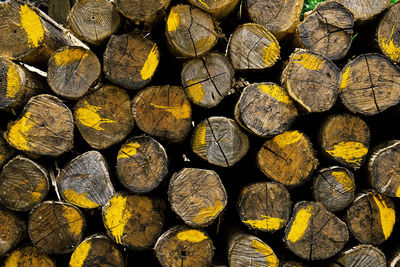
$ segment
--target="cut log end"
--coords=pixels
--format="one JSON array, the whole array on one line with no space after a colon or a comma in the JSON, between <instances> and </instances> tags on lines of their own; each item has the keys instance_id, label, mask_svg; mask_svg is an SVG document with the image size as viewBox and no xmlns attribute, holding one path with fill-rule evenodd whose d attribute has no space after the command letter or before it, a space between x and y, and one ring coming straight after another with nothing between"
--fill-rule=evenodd
<instances>
[{"instance_id":1,"label":"cut log end","mask_svg":"<svg viewBox=\"0 0 400 267\"><path fill-rule=\"evenodd\" d=\"M239 0L221 0L217 1L211 0L188 0L189 3L209 13L214 17L218 19L221 19L233 12L239 2Z\"/></svg>"},{"instance_id":2,"label":"cut log end","mask_svg":"<svg viewBox=\"0 0 400 267\"><path fill-rule=\"evenodd\" d=\"M357 265L367 267L386 266L386 258L380 249L377 248L370 245L359 245L348 250L342 252L336 257L332 260L332 264L329 266L336 267L349 266L353 266ZM392 264L391 267L395 267Z\"/></svg>"},{"instance_id":3,"label":"cut log end","mask_svg":"<svg viewBox=\"0 0 400 267\"><path fill-rule=\"evenodd\" d=\"M0 231L0 256L2 256L12 249L25 237L26 233L26 222L21 219L14 213L3 208L0 208L0 226L1 224Z\"/></svg>"},{"instance_id":4,"label":"cut log end","mask_svg":"<svg viewBox=\"0 0 400 267\"><path fill-rule=\"evenodd\" d=\"M374 17L383 11L390 5L391 1L392 0L384 0L368 2L357 0L337 0L337 2L341 3L353 13L356 20L364 21L372 19Z\"/></svg>"},{"instance_id":5,"label":"cut log end","mask_svg":"<svg viewBox=\"0 0 400 267\"><path fill-rule=\"evenodd\" d=\"M124 16L130 20L136 23L140 22L144 22L150 24L154 23L159 15L165 13L171 1L172 0L115 0L114 3L119 12Z\"/></svg>"},{"instance_id":6,"label":"cut log end","mask_svg":"<svg viewBox=\"0 0 400 267\"><path fill-rule=\"evenodd\" d=\"M392 6L387 10L382 18L379 23L377 30L377 40L379 47L383 54L393 61L399 63L400 63L400 19L399 21L400 13L400 3Z\"/></svg>"},{"instance_id":7,"label":"cut log end","mask_svg":"<svg viewBox=\"0 0 400 267\"><path fill-rule=\"evenodd\" d=\"M39 251L37 247L31 246L26 246L15 249L10 254L6 259L4 263L4 267L30 266L51 267L56 267L55 262L45 254Z\"/></svg>"}]
</instances>

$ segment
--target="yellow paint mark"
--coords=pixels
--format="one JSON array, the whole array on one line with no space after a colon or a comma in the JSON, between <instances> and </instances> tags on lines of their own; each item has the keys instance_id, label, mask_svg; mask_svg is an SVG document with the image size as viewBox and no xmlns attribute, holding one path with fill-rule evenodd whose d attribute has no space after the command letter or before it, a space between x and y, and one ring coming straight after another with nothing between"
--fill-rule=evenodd
<instances>
[{"instance_id":1,"label":"yellow paint mark","mask_svg":"<svg viewBox=\"0 0 400 267\"><path fill-rule=\"evenodd\" d=\"M388 239L392 232L395 222L396 217L395 216L395 210L391 208L389 208L385 202L380 194L372 194L374 200L378 207L380 213L381 225L383 233L385 237L385 239Z\"/></svg>"},{"instance_id":2,"label":"yellow paint mark","mask_svg":"<svg viewBox=\"0 0 400 267\"><path fill-rule=\"evenodd\" d=\"M302 138L303 134L300 132L296 130L297 131L287 131L274 137L272 140L280 147L283 147L296 143Z\"/></svg>"},{"instance_id":3,"label":"yellow paint mark","mask_svg":"<svg viewBox=\"0 0 400 267\"><path fill-rule=\"evenodd\" d=\"M348 83L350 71L350 66L348 66L342 76L341 83L339 88L339 92L348 86Z\"/></svg>"},{"instance_id":4,"label":"yellow paint mark","mask_svg":"<svg viewBox=\"0 0 400 267\"><path fill-rule=\"evenodd\" d=\"M280 229L281 225L282 225L286 222L285 221L284 219L271 217L270 216L260 215L265 219L259 220L247 220L243 221L243 223L251 225L253 228L257 229L261 229L267 231L274 231Z\"/></svg>"},{"instance_id":5,"label":"yellow paint mark","mask_svg":"<svg viewBox=\"0 0 400 267\"><path fill-rule=\"evenodd\" d=\"M400 187L398 187L396 193L396 197L400 197ZM1 156L0 158L0 163L1 161Z\"/></svg>"},{"instance_id":6,"label":"yellow paint mark","mask_svg":"<svg viewBox=\"0 0 400 267\"><path fill-rule=\"evenodd\" d=\"M195 230L186 230L181 232L180 231L177 235L177 238L181 241L185 241L193 243L197 243L207 239L207 236L203 233L201 231Z\"/></svg>"},{"instance_id":7,"label":"yellow paint mark","mask_svg":"<svg viewBox=\"0 0 400 267\"><path fill-rule=\"evenodd\" d=\"M69 231L74 235L77 236L83 232L81 232L82 230L84 221L81 215L75 208L64 206L65 209L64 210L63 215L67 221L69 227Z\"/></svg>"},{"instance_id":8,"label":"yellow paint mark","mask_svg":"<svg viewBox=\"0 0 400 267\"><path fill-rule=\"evenodd\" d=\"M288 235L287 239L293 243L297 241L302 238L308 226L309 221L312 215L313 208L312 206L308 206L308 207L302 209L298 211L294 220L292 224L292 226Z\"/></svg>"},{"instance_id":9,"label":"yellow paint mark","mask_svg":"<svg viewBox=\"0 0 400 267\"><path fill-rule=\"evenodd\" d=\"M99 205L88 198L88 194L87 193L83 193L79 194L72 189L68 189L62 192L62 193L67 201L68 202L79 207L83 208L87 208L89 209L98 207Z\"/></svg>"},{"instance_id":10,"label":"yellow paint mark","mask_svg":"<svg viewBox=\"0 0 400 267\"><path fill-rule=\"evenodd\" d=\"M276 43L278 42L271 42L269 45L264 47L262 51L262 55L265 67L271 66L276 60L277 59L277 55L279 55L280 49L278 44Z\"/></svg>"},{"instance_id":11,"label":"yellow paint mark","mask_svg":"<svg viewBox=\"0 0 400 267\"><path fill-rule=\"evenodd\" d=\"M351 191L355 189L354 183L353 182L350 176L346 173L342 171L337 171L331 173L335 178L343 187L345 191Z\"/></svg>"},{"instance_id":12,"label":"yellow paint mark","mask_svg":"<svg viewBox=\"0 0 400 267\"><path fill-rule=\"evenodd\" d=\"M34 145L30 143L28 147L28 139L35 123L31 118L30 120L31 113L27 112L21 119L15 122L11 126L8 133L7 138L10 143L11 144L15 147L20 150L27 151L31 150L31 147L34 147Z\"/></svg>"},{"instance_id":13,"label":"yellow paint mark","mask_svg":"<svg viewBox=\"0 0 400 267\"><path fill-rule=\"evenodd\" d=\"M127 197L120 195L116 195L111 198L108 207L104 216L105 218L105 224L115 238L117 244L122 244L122 238L124 231L125 226L128 222L131 217L132 213L131 208L127 204Z\"/></svg>"},{"instance_id":14,"label":"yellow paint mark","mask_svg":"<svg viewBox=\"0 0 400 267\"><path fill-rule=\"evenodd\" d=\"M184 102L182 106L174 107L165 106L161 105L158 105L151 103L151 107L152 106L156 108L162 109L166 111L171 113L175 118L180 119L185 119L190 118L191 114L191 108L189 103Z\"/></svg>"},{"instance_id":15,"label":"yellow paint mark","mask_svg":"<svg viewBox=\"0 0 400 267\"><path fill-rule=\"evenodd\" d=\"M212 218L218 214L220 213L220 212L224 207L221 201L219 200L217 200L214 206L203 208L201 209L197 215L193 218L193 222L200 224L206 222L208 218Z\"/></svg>"},{"instance_id":16,"label":"yellow paint mark","mask_svg":"<svg viewBox=\"0 0 400 267\"><path fill-rule=\"evenodd\" d=\"M11 254L7 259L5 263L4 267L14 267L23 266L20 261L20 260L22 256L21 250L16 250L11 253Z\"/></svg>"},{"instance_id":17,"label":"yellow paint mark","mask_svg":"<svg viewBox=\"0 0 400 267\"><path fill-rule=\"evenodd\" d=\"M196 104L200 103L203 99L205 95L201 82L199 82L190 80L187 82L188 86L187 88L188 94L192 99L192 101Z\"/></svg>"},{"instance_id":18,"label":"yellow paint mark","mask_svg":"<svg viewBox=\"0 0 400 267\"><path fill-rule=\"evenodd\" d=\"M297 54L294 58L293 56L294 63L300 64L300 65L309 70L320 70L322 67L323 62L324 64L324 60L319 57L315 55L309 54L304 54L306 53L298 55Z\"/></svg>"},{"instance_id":19,"label":"yellow paint mark","mask_svg":"<svg viewBox=\"0 0 400 267\"><path fill-rule=\"evenodd\" d=\"M136 142L132 142L127 144L126 144L123 146L122 146L120 151L118 152L117 159L124 158L129 158L137 154L137 148L141 147L140 146L140 144Z\"/></svg>"},{"instance_id":20,"label":"yellow paint mark","mask_svg":"<svg viewBox=\"0 0 400 267\"><path fill-rule=\"evenodd\" d=\"M31 199L35 202L39 201L42 197L43 196L42 192L44 192L46 188L46 181L44 177L43 176L39 179L41 180L37 183L35 191L31 193Z\"/></svg>"},{"instance_id":21,"label":"yellow paint mark","mask_svg":"<svg viewBox=\"0 0 400 267\"><path fill-rule=\"evenodd\" d=\"M252 240L252 246L256 252L258 252L264 255L268 267L275 267L279 266L279 261L278 259L270 247L263 243L257 240Z\"/></svg>"},{"instance_id":22,"label":"yellow paint mark","mask_svg":"<svg viewBox=\"0 0 400 267\"><path fill-rule=\"evenodd\" d=\"M69 264L70 267L82 267L84 266L84 262L88 255L91 248L91 242L90 240L86 240L79 245L72 254L71 257Z\"/></svg>"},{"instance_id":23,"label":"yellow paint mark","mask_svg":"<svg viewBox=\"0 0 400 267\"><path fill-rule=\"evenodd\" d=\"M341 142L335 145L334 146L332 150L327 150L326 152L332 156L341 158L347 162L357 164L355 165L360 166L364 156L368 153L368 148L363 144L359 142L351 141L347 142Z\"/></svg>"},{"instance_id":24,"label":"yellow paint mark","mask_svg":"<svg viewBox=\"0 0 400 267\"><path fill-rule=\"evenodd\" d=\"M43 40L44 38L44 29L42 23L38 14L34 11L26 4L22 6L21 5L21 9L19 13L20 14L20 18L21 24L18 25L26 32L29 47L38 47Z\"/></svg>"},{"instance_id":25,"label":"yellow paint mark","mask_svg":"<svg viewBox=\"0 0 400 267\"><path fill-rule=\"evenodd\" d=\"M384 53L391 59L395 61L399 61L400 59L400 46L395 45L394 43L393 36L396 25L397 24L393 25L393 26L391 34L389 38L385 38L385 36L384 35L380 35L378 38L378 41Z\"/></svg>"},{"instance_id":26,"label":"yellow paint mark","mask_svg":"<svg viewBox=\"0 0 400 267\"><path fill-rule=\"evenodd\" d=\"M7 74L7 87L6 92L7 90L6 97L9 98L14 98L20 90L21 83L19 74L18 73L16 68L12 63L9 67Z\"/></svg>"},{"instance_id":27,"label":"yellow paint mark","mask_svg":"<svg viewBox=\"0 0 400 267\"><path fill-rule=\"evenodd\" d=\"M84 100L84 103L82 107L81 107L75 112L77 120L84 126L92 128L96 130L105 130L99 126L103 123L117 123L117 121L101 118L99 114L96 112L102 109L102 107L94 106L89 104L87 100Z\"/></svg>"},{"instance_id":28,"label":"yellow paint mark","mask_svg":"<svg viewBox=\"0 0 400 267\"><path fill-rule=\"evenodd\" d=\"M275 84L267 84L269 85L264 84L260 84L259 86L258 84L258 89L271 96L282 103L291 104L293 103L289 96L284 89L279 86Z\"/></svg>"},{"instance_id":29,"label":"yellow paint mark","mask_svg":"<svg viewBox=\"0 0 400 267\"><path fill-rule=\"evenodd\" d=\"M4 160L4 156L0 154L0 163Z\"/></svg>"},{"instance_id":30,"label":"yellow paint mark","mask_svg":"<svg viewBox=\"0 0 400 267\"><path fill-rule=\"evenodd\" d=\"M192 147L194 152L200 152L207 148L206 138L207 128L206 123L203 123L199 125L196 130L193 137Z\"/></svg>"},{"instance_id":31,"label":"yellow paint mark","mask_svg":"<svg viewBox=\"0 0 400 267\"><path fill-rule=\"evenodd\" d=\"M174 31L176 31L179 26L180 22L180 17L178 13L177 13L172 9L170 12L170 13L167 20L167 29L169 32Z\"/></svg>"},{"instance_id":32,"label":"yellow paint mark","mask_svg":"<svg viewBox=\"0 0 400 267\"><path fill-rule=\"evenodd\" d=\"M84 60L88 55L85 50L79 49L64 49L63 51L57 52L53 55L53 59L55 63L58 67L62 66L66 66L78 61Z\"/></svg>"},{"instance_id":33,"label":"yellow paint mark","mask_svg":"<svg viewBox=\"0 0 400 267\"><path fill-rule=\"evenodd\" d=\"M141 73L141 78L144 80L146 80L152 77L159 63L159 56L158 49L156 44L154 44L142 69L140 75Z\"/></svg>"},{"instance_id":34,"label":"yellow paint mark","mask_svg":"<svg viewBox=\"0 0 400 267\"><path fill-rule=\"evenodd\" d=\"M206 47L211 45L209 44L213 44L216 39L217 38L213 35L209 35L211 36L208 36L195 42L196 51L203 49L205 49L202 47Z\"/></svg>"},{"instance_id":35,"label":"yellow paint mark","mask_svg":"<svg viewBox=\"0 0 400 267\"><path fill-rule=\"evenodd\" d=\"M204 6L208 9L209 9L209 6L203 1L205 0L198 0L198 2Z\"/></svg>"}]
</instances>

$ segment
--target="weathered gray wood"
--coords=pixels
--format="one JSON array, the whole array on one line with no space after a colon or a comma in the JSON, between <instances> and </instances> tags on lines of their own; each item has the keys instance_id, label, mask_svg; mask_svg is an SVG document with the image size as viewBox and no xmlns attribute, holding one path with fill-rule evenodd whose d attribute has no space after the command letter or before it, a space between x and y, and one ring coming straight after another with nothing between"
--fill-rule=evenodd
<instances>
[{"instance_id":1,"label":"weathered gray wood","mask_svg":"<svg viewBox=\"0 0 400 267\"><path fill-rule=\"evenodd\" d=\"M371 19L380 13L387 8L390 4L391 0L381 0L377 1L371 0L335 0L340 3L341 3L346 7L353 13L356 20L359 20L364 21L370 19Z\"/></svg>"},{"instance_id":2,"label":"weathered gray wood","mask_svg":"<svg viewBox=\"0 0 400 267\"><path fill-rule=\"evenodd\" d=\"M171 1L172 0L115 0L114 3L119 12L129 19L136 23L143 22L150 24L154 22L163 15L166 11Z\"/></svg>"},{"instance_id":3,"label":"weathered gray wood","mask_svg":"<svg viewBox=\"0 0 400 267\"><path fill-rule=\"evenodd\" d=\"M383 267L387 266L386 263L386 258L380 249L370 245L358 245L342 252L334 258L331 262L330 267L354 266L373 267Z\"/></svg>"}]
</instances>

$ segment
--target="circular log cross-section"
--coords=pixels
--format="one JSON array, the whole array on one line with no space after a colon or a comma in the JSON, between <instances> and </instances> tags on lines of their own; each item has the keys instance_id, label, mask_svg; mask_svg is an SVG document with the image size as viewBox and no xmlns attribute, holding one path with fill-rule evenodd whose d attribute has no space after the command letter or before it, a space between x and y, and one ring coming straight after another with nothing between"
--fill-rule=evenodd
<instances>
[{"instance_id":1,"label":"circular log cross-section","mask_svg":"<svg viewBox=\"0 0 400 267\"><path fill-rule=\"evenodd\" d=\"M107 38L116 32L120 24L120 17L118 13L111 2L107 0L78 0L72 8L67 18L69 26L79 39L94 45L99 45Z\"/></svg>"},{"instance_id":2,"label":"circular log cross-section","mask_svg":"<svg viewBox=\"0 0 400 267\"><path fill-rule=\"evenodd\" d=\"M400 140L394 140L373 152L373 154L371 155L368 167L370 179L370 183L377 192L391 197L400 197Z\"/></svg>"},{"instance_id":3,"label":"circular log cross-section","mask_svg":"<svg viewBox=\"0 0 400 267\"><path fill-rule=\"evenodd\" d=\"M32 246L25 246L16 249L10 253L10 255L6 258L4 263L4 267L34 266L47 267L56 267L56 266L52 259L45 254L39 251L36 247Z\"/></svg>"},{"instance_id":4,"label":"circular log cross-section","mask_svg":"<svg viewBox=\"0 0 400 267\"><path fill-rule=\"evenodd\" d=\"M239 209L239 215L242 222L247 226L252 229L268 232L273 232L285 227L289 219L291 211L291 202L290 195L286 188L282 184L267 182L258 183L252 184L243 188L240 194L238 203Z\"/></svg>"},{"instance_id":5,"label":"circular log cross-section","mask_svg":"<svg viewBox=\"0 0 400 267\"><path fill-rule=\"evenodd\" d=\"M13 148L9 146L5 139L0 134L0 168L13 156L15 151L14 150Z\"/></svg>"},{"instance_id":6,"label":"circular log cross-section","mask_svg":"<svg viewBox=\"0 0 400 267\"><path fill-rule=\"evenodd\" d=\"M60 101L57 97L50 95L39 95L32 98L27 104L21 114L19 119L8 124L8 128L5 134L5 138L9 144L15 148L24 152L28 152L39 155L54 156L58 156L69 150L73 144L73 132L74 126L72 114L68 107Z\"/></svg>"},{"instance_id":7,"label":"circular log cross-section","mask_svg":"<svg viewBox=\"0 0 400 267\"><path fill-rule=\"evenodd\" d=\"M47 71L47 80L49 85L53 92L59 96L69 99L74 100L81 98L85 94L86 94L94 82L99 79L101 71L101 65L98 58L92 51L80 47L76 47L66 46L68 47L63 47L54 53L49 60Z\"/></svg>"},{"instance_id":8,"label":"circular log cross-section","mask_svg":"<svg viewBox=\"0 0 400 267\"><path fill-rule=\"evenodd\" d=\"M25 237L26 233L26 222L22 220L14 213L3 208L0 208L0 256L4 255L13 248Z\"/></svg>"},{"instance_id":9,"label":"circular log cross-section","mask_svg":"<svg viewBox=\"0 0 400 267\"><path fill-rule=\"evenodd\" d=\"M211 239L204 230L196 229L192 229L184 227L174 227L161 235L155 245L155 252L159 262L164 267L176 266L185 267L197 267L210 266L214 255L214 247Z\"/></svg>"},{"instance_id":10,"label":"circular log cross-section","mask_svg":"<svg viewBox=\"0 0 400 267\"><path fill-rule=\"evenodd\" d=\"M340 82L339 95L344 105L352 112L368 116L377 114L392 106L397 105L400 101L400 71L390 60L383 56L378 54L366 54L358 57L351 61L342 69Z\"/></svg>"},{"instance_id":11,"label":"circular log cross-section","mask_svg":"<svg viewBox=\"0 0 400 267\"><path fill-rule=\"evenodd\" d=\"M287 1L275 0L263 1L265 0L245 0L245 7L250 20L263 26L272 33L279 39L281 39L287 35L292 33L295 31L296 27L300 21L300 15L302 11L304 0L291 0Z\"/></svg>"},{"instance_id":12,"label":"circular log cross-section","mask_svg":"<svg viewBox=\"0 0 400 267\"><path fill-rule=\"evenodd\" d=\"M27 211L32 209L36 205L40 203L46 196L49 190L49 180L47 172L44 168L33 161L22 156L17 156L8 162L3 168L0 175L0 203L6 208L17 211Z\"/></svg>"},{"instance_id":13,"label":"circular log cross-section","mask_svg":"<svg viewBox=\"0 0 400 267\"><path fill-rule=\"evenodd\" d=\"M321 55L302 49L296 49L294 53L291 54L288 65L286 67L281 77L282 83L290 96L306 110L309 112L321 112L328 111L335 103L338 96L339 87L340 71L332 61Z\"/></svg>"},{"instance_id":14,"label":"circular log cross-section","mask_svg":"<svg viewBox=\"0 0 400 267\"><path fill-rule=\"evenodd\" d=\"M124 260L123 256L121 252L106 236L102 235L95 234L87 238L76 248L72 254L69 262L69 266L72 267L97 266L100 267L124 267Z\"/></svg>"},{"instance_id":15,"label":"circular log cross-section","mask_svg":"<svg viewBox=\"0 0 400 267\"><path fill-rule=\"evenodd\" d=\"M267 82L263 83L259 83L251 84L244 89L235 107L234 114L236 120L243 128L256 135L262 137L268 137L276 135L288 130L298 115L297 110L292 100L283 88L274 83Z\"/></svg>"},{"instance_id":16,"label":"circular log cross-section","mask_svg":"<svg viewBox=\"0 0 400 267\"><path fill-rule=\"evenodd\" d=\"M257 164L259 169L269 178L286 186L294 187L303 184L312 174L318 165L318 161L316 157L310 141L304 134L296 130L292 131L288 131L278 135L264 143L257 155Z\"/></svg>"},{"instance_id":17,"label":"circular log cross-section","mask_svg":"<svg viewBox=\"0 0 400 267\"><path fill-rule=\"evenodd\" d=\"M353 266L374 267L382 267L386 266L386 258L380 249L377 248L370 245L360 245L344 251L334 258L332 264L329 266L334 267Z\"/></svg>"},{"instance_id":18,"label":"circular log cross-section","mask_svg":"<svg viewBox=\"0 0 400 267\"><path fill-rule=\"evenodd\" d=\"M114 4L120 13L125 17L136 23L139 22L144 22L150 24L156 21L160 14L165 13L171 1L172 0L115 0Z\"/></svg>"},{"instance_id":19,"label":"circular log cross-section","mask_svg":"<svg viewBox=\"0 0 400 267\"><path fill-rule=\"evenodd\" d=\"M119 36L114 35L110 38L103 56L103 70L106 78L113 83L121 86L127 89L136 90L145 87L151 80L159 64L160 58L159 50L157 44L150 40L138 35L128 34L117 35Z\"/></svg>"},{"instance_id":20,"label":"circular log cross-section","mask_svg":"<svg viewBox=\"0 0 400 267\"><path fill-rule=\"evenodd\" d=\"M363 21L371 19L375 16L382 12L384 10L390 5L391 1L392 0L381 0L377 1L373 0L335 0L338 2L342 4L351 11L354 15L355 20L359 20Z\"/></svg>"},{"instance_id":21,"label":"circular log cross-section","mask_svg":"<svg viewBox=\"0 0 400 267\"><path fill-rule=\"evenodd\" d=\"M280 56L280 47L278 42L274 35L267 30L261 25L253 23L247 23L237 27L233 33L229 45L229 55L234 69L239 71L254 70L260 70L271 67L276 63Z\"/></svg>"},{"instance_id":22,"label":"circular log cross-section","mask_svg":"<svg viewBox=\"0 0 400 267\"><path fill-rule=\"evenodd\" d=\"M265 243L260 239L254 236L242 234L239 234L233 238L229 245L228 254L228 258L229 266L234 267L252 266L267 267L279 267L279 261L273 250Z\"/></svg>"},{"instance_id":23,"label":"circular log cross-section","mask_svg":"<svg viewBox=\"0 0 400 267\"><path fill-rule=\"evenodd\" d=\"M67 202L82 208L94 208L105 205L114 193L114 189L112 185L106 161L100 153L96 151L89 151L70 161L60 172L56 179L58 189L63 199Z\"/></svg>"},{"instance_id":24,"label":"circular log cross-section","mask_svg":"<svg viewBox=\"0 0 400 267\"><path fill-rule=\"evenodd\" d=\"M182 142L190 132L192 111L190 103L182 87L165 85L167 86L156 86L148 87L140 91L132 100L132 109L133 115L138 127L147 134L163 138L171 142Z\"/></svg>"},{"instance_id":25,"label":"circular log cross-section","mask_svg":"<svg viewBox=\"0 0 400 267\"><path fill-rule=\"evenodd\" d=\"M366 122L357 116L349 114L339 114L328 117L322 126L320 132L320 141L323 152L330 158L345 166L356 170L360 168L364 162L368 153L370 140L370 131Z\"/></svg>"},{"instance_id":26,"label":"circular log cross-section","mask_svg":"<svg viewBox=\"0 0 400 267\"><path fill-rule=\"evenodd\" d=\"M196 127L193 133L191 144L192 150L196 155L212 164L223 167L228 167L232 166L245 156L249 148L249 139L245 133L239 127L234 120L224 117L210 117L200 122Z\"/></svg>"},{"instance_id":27,"label":"circular log cross-section","mask_svg":"<svg viewBox=\"0 0 400 267\"><path fill-rule=\"evenodd\" d=\"M188 0L188 2L192 5L197 7L209 13L214 17L218 19L222 19L231 13L236 7L239 2L239 0L221 0L217 1L213 0Z\"/></svg>"},{"instance_id":28,"label":"circular log cross-section","mask_svg":"<svg viewBox=\"0 0 400 267\"><path fill-rule=\"evenodd\" d=\"M232 65L225 56L217 53L212 53L200 58L196 58L189 61L184 65L181 75L182 84L188 97L193 103L203 107L210 108L217 106L225 97L231 93L234 76L234 71Z\"/></svg>"},{"instance_id":29,"label":"circular log cross-section","mask_svg":"<svg viewBox=\"0 0 400 267\"><path fill-rule=\"evenodd\" d=\"M285 230L285 235L284 239L287 247L295 254L300 257L307 260L320 260L329 258L340 251L348 241L349 235L346 224L333 214L326 209L320 202L314 202L302 201L295 205L292 217L289 222Z\"/></svg>"},{"instance_id":30,"label":"circular log cross-section","mask_svg":"<svg viewBox=\"0 0 400 267\"><path fill-rule=\"evenodd\" d=\"M83 232L86 222L85 218L79 209L72 205L67 203L50 201L45 201L37 206L31 211L28 226L28 233L33 245L46 254L59 254L72 252L81 241L83 237Z\"/></svg>"},{"instance_id":31,"label":"circular log cross-section","mask_svg":"<svg viewBox=\"0 0 400 267\"><path fill-rule=\"evenodd\" d=\"M348 170L342 167L333 166L335 167L326 168L319 171L314 180L313 189L313 194L315 200L322 203L329 211L334 212L342 210L346 208L349 204L353 202L355 195L356 186L353 174Z\"/></svg>"},{"instance_id":32,"label":"circular log cross-section","mask_svg":"<svg viewBox=\"0 0 400 267\"><path fill-rule=\"evenodd\" d=\"M346 8L342 5L334 1L321 2L299 25L297 30L301 44L306 48L312 51L320 54L332 60L338 60L344 58L350 48L352 41L354 22L353 14Z\"/></svg>"},{"instance_id":33,"label":"circular log cross-section","mask_svg":"<svg viewBox=\"0 0 400 267\"><path fill-rule=\"evenodd\" d=\"M197 8L190 5L178 5L173 7L172 7L168 16L166 24L166 29L165 34L172 52L185 57L197 57L206 53L212 49L217 42L217 34L212 17L207 13Z\"/></svg>"},{"instance_id":34,"label":"circular log cross-section","mask_svg":"<svg viewBox=\"0 0 400 267\"><path fill-rule=\"evenodd\" d=\"M154 139L148 136L138 136L140 137L135 137L127 141L120 149L117 156L117 166L116 168L119 181L127 188L131 191L137 193L145 193L155 189L168 174L168 159L167 154L163 146Z\"/></svg>"},{"instance_id":35,"label":"circular log cross-section","mask_svg":"<svg viewBox=\"0 0 400 267\"><path fill-rule=\"evenodd\" d=\"M84 97L77 102L74 108L74 116L77 128L82 136L89 145L96 149L105 149L121 141L131 132L134 125L134 121L131 109L130 97L126 91L114 85L104 85L96 91Z\"/></svg>"},{"instance_id":36,"label":"circular log cross-section","mask_svg":"<svg viewBox=\"0 0 400 267\"><path fill-rule=\"evenodd\" d=\"M379 47L383 54L395 62L400 63L400 3L392 6L386 11L379 24L377 30L377 39Z\"/></svg>"},{"instance_id":37,"label":"circular log cross-section","mask_svg":"<svg viewBox=\"0 0 400 267\"><path fill-rule=\"evenodd\" d=\"M122 193L116 193L111 198L107 204L102 209L102 213L103 223L106 229L108 235L114 242L130 249L139 250L147 249L153 245L162 232L166 206L165 202L161 199L155 198L151 198L147 196L129 195Z\"/></svg>"},{"instance_id":38,"label":"circular log cross-section","mask_svg":"<svg viewBox=\"0 0 400 267\"><path fill-rule=\"evenodd\" d=\"M347 210L346 219L349 230L359 242L374 245L380 245L389 238L392 233L396 218L395 210L393 202L390 198L377 193L373 191L367 193L363 193L357 197Z\"/></svg>"},{"instance_id":39,"label":"circular log cross-section","mask_svg":"<svg viewBox=\"0 0 400 267\"><path fill-rule=\"evenodd\" d=\"M210 225L224 209L227 203L227 195L224 187L218 175L214 171L201 169L189 168L185 168L173 175L170 181L168 192L169 201L172 209L187 225L194 227L204 227Z\"/></svg>"}]
</instances>

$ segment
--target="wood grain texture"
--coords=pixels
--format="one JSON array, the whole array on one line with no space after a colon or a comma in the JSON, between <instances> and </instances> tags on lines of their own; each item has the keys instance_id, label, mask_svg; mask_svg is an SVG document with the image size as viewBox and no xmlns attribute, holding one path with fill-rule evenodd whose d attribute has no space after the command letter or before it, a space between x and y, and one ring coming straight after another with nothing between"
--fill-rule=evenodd
<instances>
[{"instance_id":1,"label":"wood grain texture","mask_svg":"<svg viewBox=\"0 0 400 267\"><path fill-rule=\"evenodd\" d=\"M380 21L377 28L377 41L380 49L384 55L390 59L395 62L400 63L400 4L396 4L389 7L383 16Z\"/></svg>"},{"instance_id":2,"label":"wood grain texture","mask_svg":"<svg viewBox=\"0 0 400 267\"><path fill-rule=\"evenodd\" d=\"M343 251L334 258L329 266L331 267L354 266L377 267L382 267L386 266L386 257L379 248L369 245L359 245Z\"/></svg>"},{"instance_id":3,"label":"wood grain texture","mask_svg":"<svg viewBox=\"0 0 400 267\"><path fill-rule=\"evenodd\" d=\"M29 245L28 246L24 246L17 248L10 253L4 262L4 267L29 266L52 267L56 266L54 261L44 253L40 252L36 247Z\"/></svg>"},{"instance_id":4,"label":"wood grain texture","mask_svg":"<svg viewBox=\"0 0 400 267\"><path fill-rule=\"evenodd\" d=\"M2 256L15 247L16 247L19 242L25 237L26 233L27 226L25 221L18 217L15 213L1 207L0 210L0 256Z\"/></svg>"},{"instance_id":5,"label":"wood grain texture","mask_svg":"<svg viewBox=\"0 0 400 267\"><path fill-rule=\"evenodd\" d=\"M391 0L382 0L378 1L370 0L337 0L337 2L341 3L346 7L353 13L356 20L359 20L364 21L370 19L371 19L380 13L387 8L390 4Z\"/></svg>"},{"instance_id":6,"label":"wood grain texture","mask_svg":"<svg viewBox=\"0 0 400 267\"><path fill-rule=\"evenodd\" d=\"M47 2L48 12L49 16L59 23L63 25L67 25L67 17L71 7L71 1L69 0L48 0Z\"/></svg>"},{"instance_id":7,"label":"wood grain texture","mask_svg":"<svg viewBox=\"0 0 400 267\"><path fill-rule=\"evenodd\" d=\"M115 0L114 2L117 9L122 14L127 18L135 22L143 22L151 24L156 21L158 17L162 16L166 11L171 1L172 0Z\"/></svg>"},{"instance_id":8,"label":"wood grain texture","mask_svg":"<svg viewBox=\"0 0 400 267\"><path fill-rule=\"evenodd\" d=\"M221 20L222 19L233 12L237 6L239 2L239 0L221 0L217 1L211 0L188 0L188 2L192 5L205 11L209 13L214 17Z\"/></svg>"}]
</instances>

